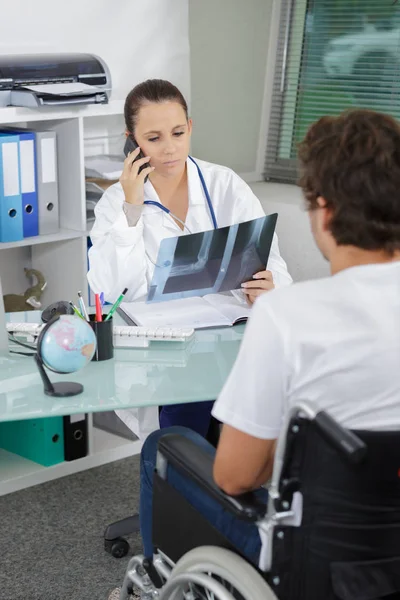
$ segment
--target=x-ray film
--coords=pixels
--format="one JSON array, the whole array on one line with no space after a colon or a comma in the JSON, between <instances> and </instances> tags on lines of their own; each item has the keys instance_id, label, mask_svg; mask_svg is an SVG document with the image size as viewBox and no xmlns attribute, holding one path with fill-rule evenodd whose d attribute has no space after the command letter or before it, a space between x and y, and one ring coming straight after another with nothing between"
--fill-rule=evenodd
<instances>
[{"instance_id":1,"label":"x-ray film","mask_svg":"<svg viewBox=\"0 0 400 600\"><path fill-rule=\"evenodd\" d=\"M156 302L198 296L232 290L239 289L243 282L251 280L254 274L265 269L267 264L277 219L277 213L245 222L204 232L163 239L161 243L151 285L146 302Z\"/></svg>"}]
</instances>

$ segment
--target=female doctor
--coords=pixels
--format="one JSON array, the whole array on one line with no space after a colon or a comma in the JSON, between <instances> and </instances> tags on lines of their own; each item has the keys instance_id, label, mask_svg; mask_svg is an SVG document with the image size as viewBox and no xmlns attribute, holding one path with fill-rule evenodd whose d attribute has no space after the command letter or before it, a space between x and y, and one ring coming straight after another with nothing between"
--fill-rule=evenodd
<instances>
[{"instance_id":1,"label":"female doctor","mask_svg":"<svg viewBox=\"0 0 400 600\"><path fill-rule=\"evenodd\" d=\"M115 301L123 289L128 288L125 301L132 301L146 296L152 277L160 243L163 238L205 231L214 228L227 226L265 216L259 201L245 182L229 168L191 158L189 154L192 120L188 118L187 104L181 92L170 82L162 80L148 80L134 87L126 98L124 110L126 133L136 141L138 148L127 156L119 182L109 187L96 206L95 213L96 218L91 235L93 245L89 252L89 283L93 291L99 293L103 291L106 299L111 302ZM244 283L242 288L249 303L253 303L257 296L274 288L290 284L292 280L279 252L277 236L275 234L266 270L256 274L253 281ZM208 429L212 402L163 407L160 417L160 426L185 425L205 435Z\"/></svg>"}]
</instances>

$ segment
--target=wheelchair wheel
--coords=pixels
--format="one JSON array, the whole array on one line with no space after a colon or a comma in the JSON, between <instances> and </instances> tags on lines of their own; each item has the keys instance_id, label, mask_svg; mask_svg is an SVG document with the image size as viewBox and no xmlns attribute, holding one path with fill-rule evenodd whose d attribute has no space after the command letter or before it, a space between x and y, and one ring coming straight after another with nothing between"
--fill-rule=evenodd
<instances>
[{"instance_id":1,"label":"wheelchair wheel","mask_svg":"<svg viewBox=\"0 0 400 600\"><path fill-rule=\"evenodd\" d=\"M236 600L277 600L276 596L257 570L238 555L225 549L212 546L205 546L194 549L183 556L177 563L172 572L167 584L163 589L161 600L182 600L186 599L211 600L223 600L232 598ZM208 587L210 580L222 586L226 595L219 595ZM193 574L204 576L201 583L195 583L192 578ZM179 585L174 584L179 581Z\"/></svg>"},{"instance_id":2,"label":"wheelchair wheel","mask_svg":"<svg viewBox=\"0 0 400 600\"><path fill-rule=\"evenodd\" d=\"M129 551L130 547L128 541L121 537L105 542L105 548L107 552L110 552L113 557L117 558L121 558L127 555Z\"/></svg>"}]
</instances>

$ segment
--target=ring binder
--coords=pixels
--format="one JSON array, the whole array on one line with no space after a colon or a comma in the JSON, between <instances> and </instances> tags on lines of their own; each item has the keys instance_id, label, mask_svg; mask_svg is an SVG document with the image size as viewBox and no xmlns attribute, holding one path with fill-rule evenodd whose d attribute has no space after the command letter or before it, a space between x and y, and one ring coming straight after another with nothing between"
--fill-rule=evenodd
<instances>
[{"instance_id":1,"label":"ring binder","mask_svg":"<svg viewBox=\"0 0 400 600\"><path fill-rule=\"evenodd\" d=\"M88 418L87 414L76 414L63 417L64 449L64 455L65 461L71 461L85 457L88 453Z\"/></svg>"}]
</instances>

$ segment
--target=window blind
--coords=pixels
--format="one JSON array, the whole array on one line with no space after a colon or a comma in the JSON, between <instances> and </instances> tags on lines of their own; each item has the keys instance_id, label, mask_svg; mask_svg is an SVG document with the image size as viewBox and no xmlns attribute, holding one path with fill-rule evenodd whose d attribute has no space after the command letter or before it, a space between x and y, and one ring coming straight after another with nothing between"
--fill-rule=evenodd
<instances>
[{"instance_id":1,"label":"window blind","mask_svg":"<svg viewBox=\"0 0 400 600\"><path fill-rule=\"evenodd\" d=\"M323 115L335 115L348 108L362 107L388 113L400 119L400 5L390 0L283 0L279 29L276 66L272 92L272 105L269 125L265 169L265 179L293 183L296 179L296 157L297 143L302 139L310 124Z\"/></svg>"}]
</instances>

